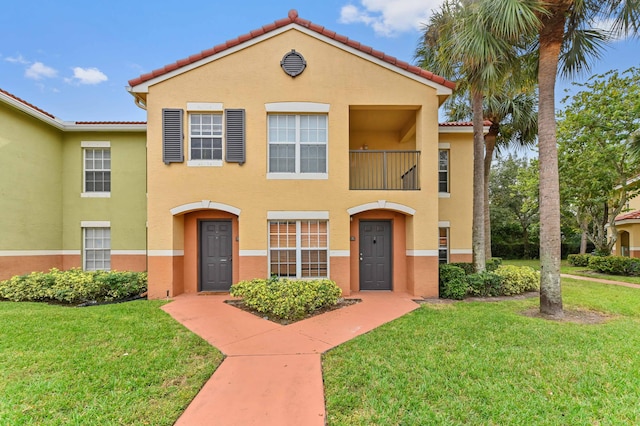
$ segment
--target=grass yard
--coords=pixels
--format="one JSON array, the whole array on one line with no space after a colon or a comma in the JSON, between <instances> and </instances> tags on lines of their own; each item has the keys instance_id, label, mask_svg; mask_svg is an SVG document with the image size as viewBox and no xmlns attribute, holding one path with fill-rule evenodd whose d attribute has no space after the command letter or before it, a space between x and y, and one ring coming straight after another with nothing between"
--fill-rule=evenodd
<instances>
[{"instance_id":1,"label":"grass yard","mask_svg":"<svg viewBox=\"0 0 640 426\"><path fill-rule=\"evenodd\" d=\"M591 309L611 316L604 324L561 323L520 315L523 311L537 308L538 298L500 302L460 302L449 304L424 304L416 311L369 333L344 344L324 355L323 364L329 425L417 425L432 424L453 425L474 424L497 425L572 425L576 424L607 425L640 424L638 401L640 391L640 290L623 287L563 279L564 304L566 309Z\"/></svg>"},{"instance_id":2,"label":"grass yard","mask_svg":"<svg viewBox=\"0 0 640 426\"><path fill-rule=\"evenodd\" d=\"M35 303L0 302L0 425L172 425L223 359L221 353L176 322L159 308L164 303L157 301L136 301L127 303L81 308L75 308Z\"/></svg>"},{"instance_id":3,"label":"grass yard","mask_svg":"<svg viewBox=\"0 0 640 426\"><path fill-rule=\"evenodd\" d=\"M588 277L593 278L605 279L635 284L640 284L640 277L636 276L631 276L613 275L598 273L592 271L585 267L577 267L569 265L567 261L563 260L561 264L561 273ZM502 264L506 264L520 266L529 266L537 270L540 270L540 263L539 259L531 259L527 260L504 260Z\"/></svg>"}]
</instances>

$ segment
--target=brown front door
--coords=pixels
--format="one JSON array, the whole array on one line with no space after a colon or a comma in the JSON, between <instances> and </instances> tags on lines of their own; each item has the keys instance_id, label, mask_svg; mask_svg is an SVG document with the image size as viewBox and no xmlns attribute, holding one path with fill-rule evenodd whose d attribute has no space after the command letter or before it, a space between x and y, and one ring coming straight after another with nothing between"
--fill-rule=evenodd
<instances>
[{"instance_id":1,"label":"brown front door","mask_svg":"<svg viewBox=\"0 0 640 426\"><path fill-rule=\"evenodd\" d=\"M232 226L231 221L200 221L200 238L199 249L200 272L199 276L200 280L199 287L199 291L228 291L232 283Z\"/></svg>"},{"instance_id":2,"label":"brown front door","mask_svg":"<svg viewBox=\"0 0 640 426\"><path fill-rule=\"evenodd\" d=\"M360 290L392 290L392 248L391 225L391 221L361 221L359 233L360 249Z\"/></svg>"}]
</instances>

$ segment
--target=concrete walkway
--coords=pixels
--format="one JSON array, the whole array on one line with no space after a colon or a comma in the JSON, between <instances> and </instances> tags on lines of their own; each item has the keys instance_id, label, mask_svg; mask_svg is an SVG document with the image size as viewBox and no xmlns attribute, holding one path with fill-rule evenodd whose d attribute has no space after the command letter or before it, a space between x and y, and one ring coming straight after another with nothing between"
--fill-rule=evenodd
<instances>
[{"instance_id":1,"label":"concrete walkway","mask_svg":"<svg viewBox=\"0 0 640 426\"><path fill-rule=\"evenodd\" d=\"M288 425L323 426L325 422L325 407L321 360L321 353L418 308L410 295L387 292L359 292L349 298L360 298L363 302L285 326L268 321L224 303L229 295L182 295L162 308L170 315L224 353L226 358L177 421L175 425Z\"/></svg>"},{"instance_id":2,"label":"concrete walkway","mask_svg":"<svg viewBox=\"0 0 640 426\"><path fill-rule=\"evenodd\" d=\"M603 279L589 277L567 274L561 274L561 277L579 280L596 282L599 283L608 284L640 289L640 285L618 281Z\"/></svg>"}]
</instances>

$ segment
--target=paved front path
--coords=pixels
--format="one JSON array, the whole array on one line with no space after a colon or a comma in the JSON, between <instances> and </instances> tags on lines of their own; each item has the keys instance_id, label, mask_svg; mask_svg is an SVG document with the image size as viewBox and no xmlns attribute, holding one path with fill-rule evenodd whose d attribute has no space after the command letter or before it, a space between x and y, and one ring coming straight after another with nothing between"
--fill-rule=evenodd
<instances>
[{"instance_id":1,"label":"paved front path","mask_svg":"<svg viewBox=\"0 0 640 426\"><path fill-rule=\"evenodd\" d=\"M561 277L579 280L596 282L606 284L616 285L640 289L640 285L618 281L602 279L582 276L567 274L561 274Z\"/></svg>"},{"instance_id":2,"label":"paved front path","mask_svg":"<svg viewBox=\"0 0 640 426\"><path fill-rule=\"evenodd\" d=\"M325 405L320 354L334 347L411 311L419 306L409 295L389 292L361 292L351 295L363 302L286 326L276 324L224 303L228 295L201 296L195 295L182 295L162 308L170 315L224 353L226 358L178 420L175 425L286 425L323 426L325 422Z\"/></svg>"}]
</instances>

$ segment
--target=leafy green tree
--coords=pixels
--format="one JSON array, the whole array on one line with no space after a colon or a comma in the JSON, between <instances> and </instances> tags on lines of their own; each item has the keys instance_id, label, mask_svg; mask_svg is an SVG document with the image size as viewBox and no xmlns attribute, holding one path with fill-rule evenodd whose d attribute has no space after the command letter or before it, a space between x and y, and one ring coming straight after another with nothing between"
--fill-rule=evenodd
<instances>
[{"instance_id":1,"label":"leafy green tree","mask_svg":"<svg viewBox=\"0 0 640 426\"><path fill-rule=\"evenodd\" d=\"M510 155L497 163L492 172L490 183L490 195L492 220L496 225L494 229L496 240L501 241L506 244L512 244L517 241L522 244L523 250L520 255L525 258L531 258L533 254L531 248L531 233L538 229L538 167L537 160L530 160L526 158L520 158Z\"/></svg>"},{"instance_id":2,"label":"leafy green tree","mask_svg":"<svg viewBox=\"0 0 640 426\"><path fill-rule=\"evenodd\" d=\"M629 140L634 133L640 130L640 68L632 68L620 74L617 70L594 76L583 84L573 84L582 89L574 95L563 100L565 107L559 116L558 127L560 186L563 205L570 206L579 227L593 243L597 251L609 255L617 239L615 219L624 209L629 198L638 194L637 184L628 184L629 180L640 172L640 163L629 152Z\"/></svg>"}]
</instances>

